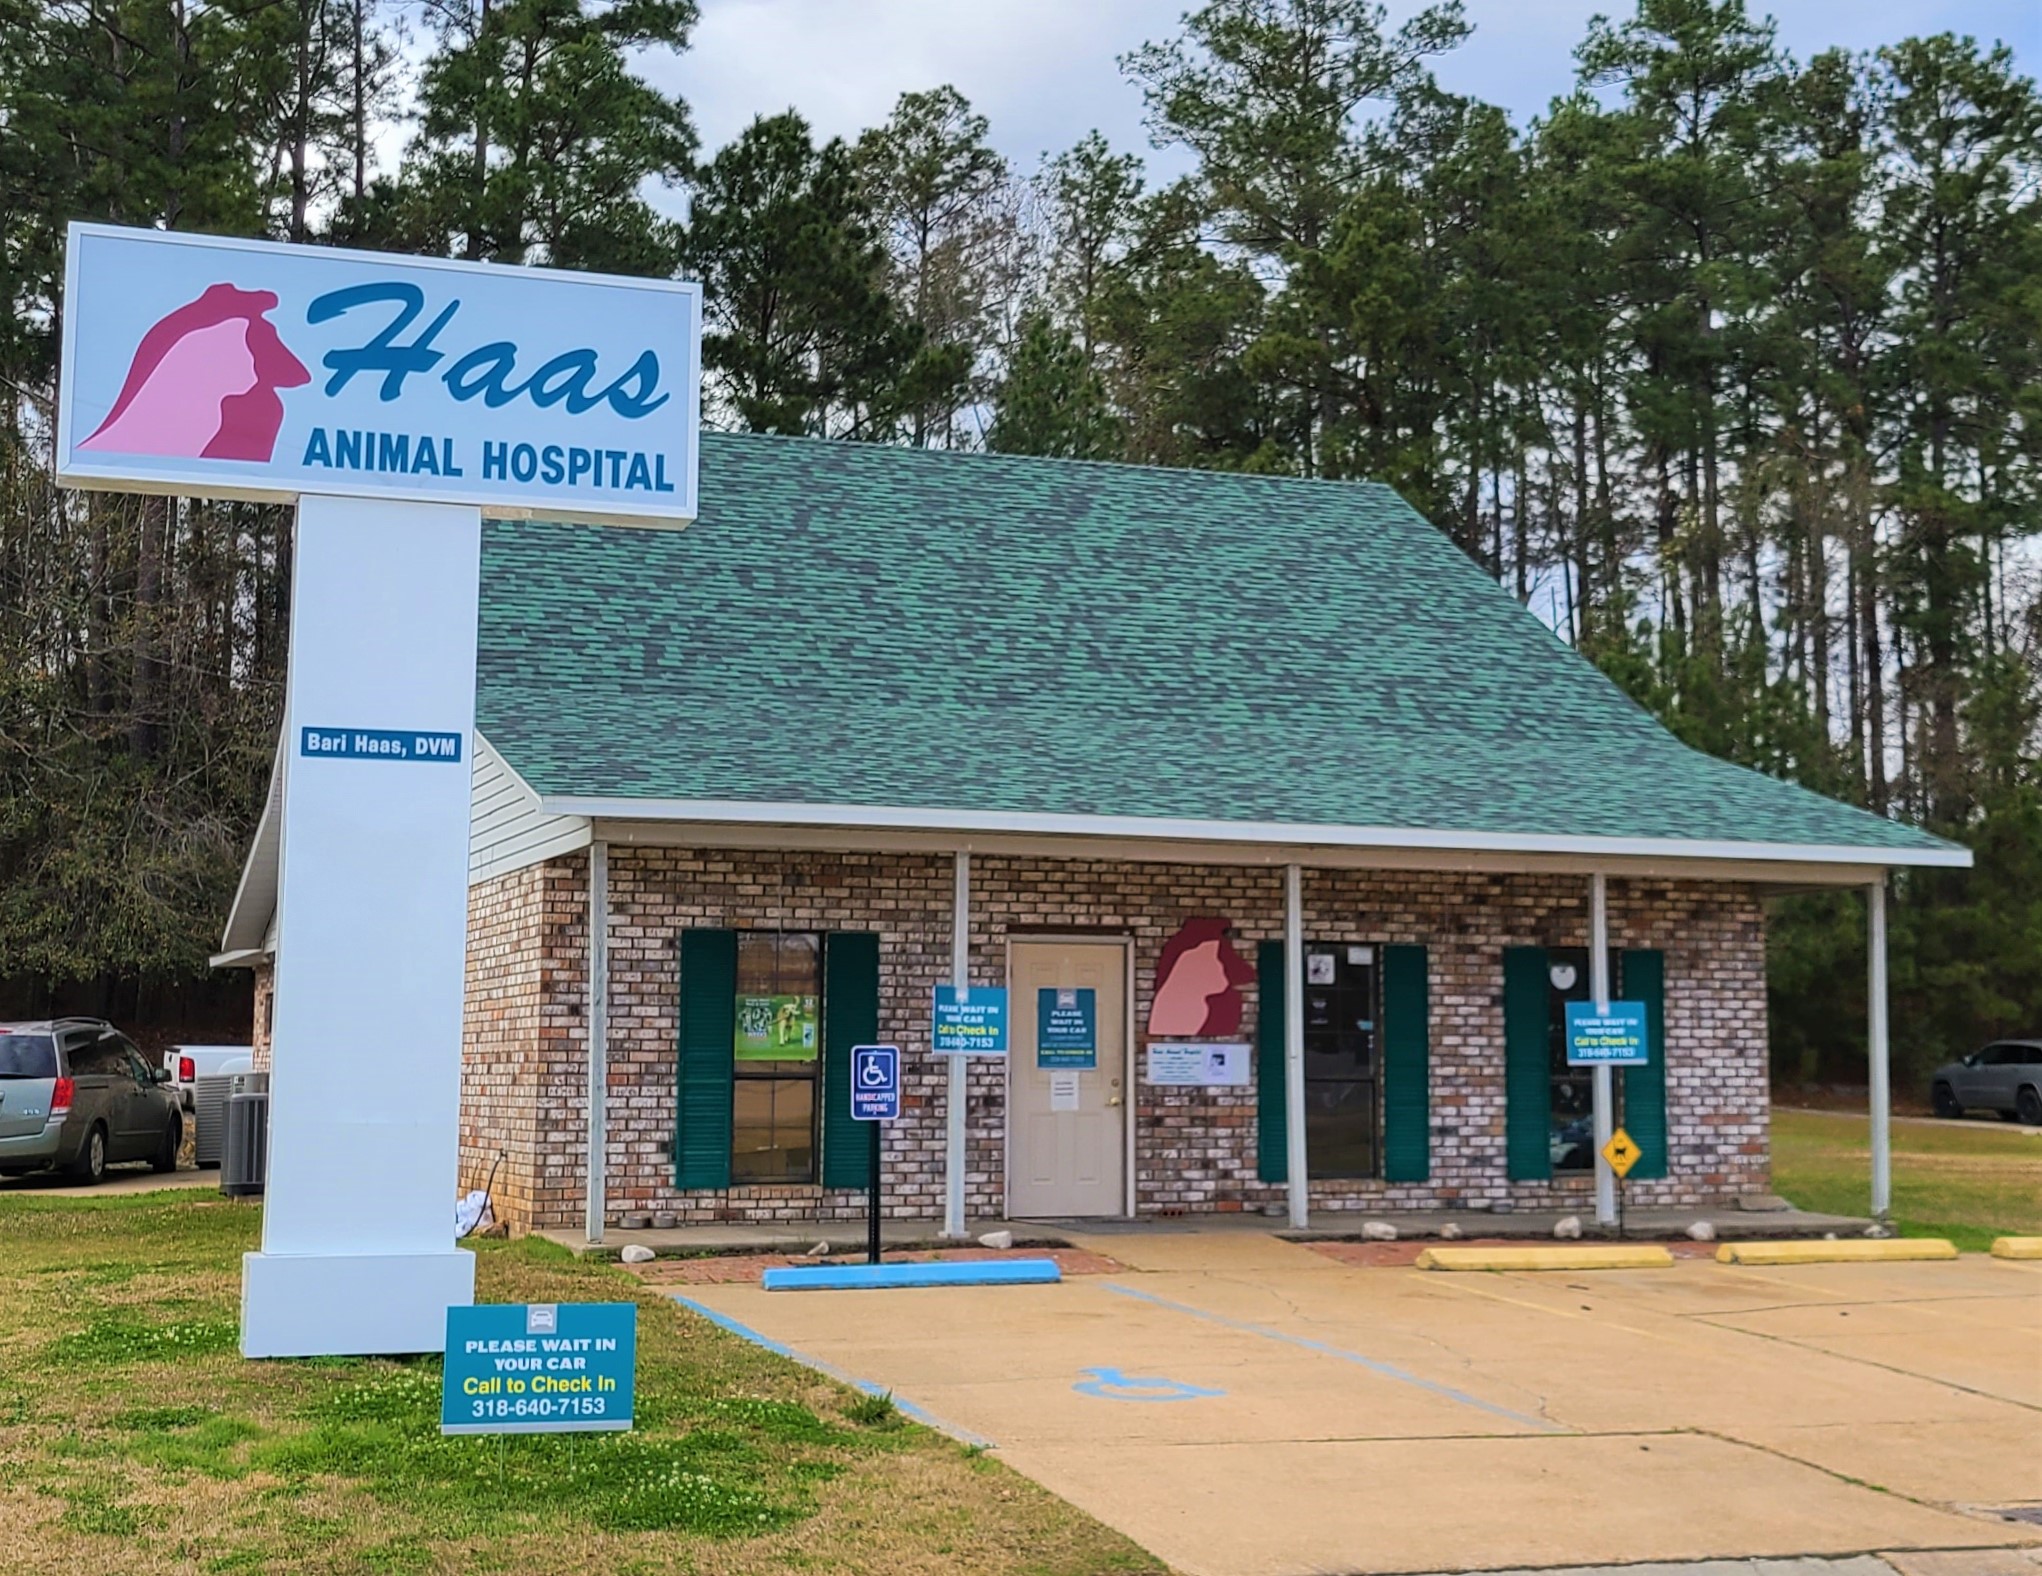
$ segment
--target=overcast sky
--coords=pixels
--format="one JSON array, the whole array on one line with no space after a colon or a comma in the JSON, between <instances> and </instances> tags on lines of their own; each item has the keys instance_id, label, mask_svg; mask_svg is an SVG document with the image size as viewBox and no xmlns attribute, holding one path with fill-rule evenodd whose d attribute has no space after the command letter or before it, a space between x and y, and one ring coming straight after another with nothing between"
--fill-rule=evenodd
<instances>
[{"instance_id":1,"label":"overcast sky","mask_svg":"<svg viewBox=\"0 0 2042 1576\"><path fill-rule=\"evenodd\" d=\"M991 141L1024 170L1098 127L1118 149L1147 150L1140 95L1118 72L1117 56L1175 33L1187 0L703 0L693 47L684 56L644 62L647 74L690 104L706 155L730 140L756 115L796 107L821 134L850 136L882 120L902 92L952 83L991 121ZM1464 0L1474 37L1435 66L1446 89L1506 105L1520 125L1572 85L1574 49L1593 13L1627 11L1625 0ZM1917 33L1952 31L2011 43L2021 70L2033 76L2042 64L2042 0L1779 0L1771 7L1751 0L1750 10L1775 14L1783 43L1798 59L1835 45L1861 51ZM1387 0L1393 20L1417 10L1417 0Z\"/></svg>"}]
</instances>

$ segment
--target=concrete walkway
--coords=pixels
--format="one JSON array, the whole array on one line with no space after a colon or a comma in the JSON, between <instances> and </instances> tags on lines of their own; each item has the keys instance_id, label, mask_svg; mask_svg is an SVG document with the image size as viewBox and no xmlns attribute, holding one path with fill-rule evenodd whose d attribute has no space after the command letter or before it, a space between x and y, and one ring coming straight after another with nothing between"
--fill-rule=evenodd
<instances>
[{"instance_id":1,"label":"concrete walkway","mask_svg":"<svg viewBox=\"0 0 2042 1576\"><path fill-rule=\"evenodd\" d=\"M1815 1558L1765 1559L1639 1564L1498 1572L1494 1576L2034 1576L2042 1567L2042 1551L1953 1550L1854 1556L1839 1559ZM1456 1576L1460 1573L1442 1572L1431 1576Z\"/></svg>"},{"instance_id":2,"label":"concrete walkway","mask_svg":"<svg viewBox=\"0 0 2042 1576\"><path fill-rule=\"evenodd\" d=\"M0 1196L11 1194L57 1193L86 1198L198 1187L218 1187L220 1174L216 1166L202 1170L186 1169L160 1174L145 1164L110 1167L101 1183L91 1186L80 1184L61 1174L42 1172L14 1178L0 1178Z\"/></svg>"},{"instance_id":3,"label":"concrete walkway","mask_svg":"<svg viewBox=\"0 0 2042 1576\"><path fill-rule=\"evenodd\" d=\"M1017 1246L1073 1246L1086 1236L1123 1245L1129 1240L1168 1237L1190 1239L1279 1236L1298 1242L1356 1240L1366 1222L1390 1223L1402 1239L1434 1239L1450 1224L1465 1238L1551 1239L1556 1223L1570 1214L1582 1223L1584 1239L1605 1236L1593 1223L1591 1207L1575 1211L1314 1211L1305 1232L1290 1232L1282 1222L1258 1215L1222 1214L1129 1220L982 1220L969 1225L969 1241L993 1230L1010 1230ZM644 1245L659 1255L801 1253L824 1241L836 1255L861 1251L867 1239L864 1221L804 1221L729 1223L636 1229L609 1227L601 1244L592 1245L579 1228L541 1230L538 1234L579 1255L615 1256L628 1244ZM1633 1210L1624 1213L1624 1235L1655 1240L1680 1237L1696 1220L1707 1220L1722 1240L1860 1235L1870 1223L1866 1218L1820 1214L1783 1206L1777 1209ZM883 1220L882 1243L887 1249L923 1249L957 1245L942 1238L937 1221Z\"/></svg>"},{"instance_id":4,"label":"concrete walkway","mask_svg":"<svg viewBox=\"0 0 2042 1576\"><path fill-rule=\"evenodd\" d=\"M692 1285L670 1294L726 1328L897 1399L914 1415L995 1450L1008 1463L1132 1537L1188 1576L1508 1571L1604 1565L1658 1573L1709 1560L1694 1576L2031 1576L2042 1528L1998 1513L2042 1501L2042 1267L1973 1257L1954 1262L1753 1269L1701 1260L1653 1271L1440 1276L1407 1269L1355 1269L1329 1252L1251 1230L1069 1234L1121 1268L1040 1287L767 1294L752 1284Z\"/></svg>"}]
</instances>

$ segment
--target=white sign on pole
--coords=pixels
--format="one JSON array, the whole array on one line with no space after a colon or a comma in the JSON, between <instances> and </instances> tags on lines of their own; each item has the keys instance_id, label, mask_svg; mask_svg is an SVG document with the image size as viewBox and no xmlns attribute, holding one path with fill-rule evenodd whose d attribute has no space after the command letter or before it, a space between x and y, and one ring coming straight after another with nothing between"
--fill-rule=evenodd
<instances>
[{"instance_id":1,"label":"white sign on pole","mask_svg":"<svg viewBox=\"0 0 2042 1576\"><path fill-rule=\"evenodd\" d=\"M700 312L696 286L79 225L69 233L58 427L58 475L70 485L299 503L285 719L268 1171L262 1250L244 1258L242 1350L249 1357L439 1351L449 1307L472 1302L474 1261L454 1240L481 515L643 524L679 525L695 514Z\"/></svg>"},{"instance_id":2,"label":"white sign on pole","mask_svg":"<svg viewBox=\"0 0 2042 1576\"><path fill-rule=\"evenodd\" d=\"M690 284L73 224L67 258L58 442L58 479L69 485L282 501L309 494L473 504L492 516L630 523L683 523L696 513L700 291Z\"/></svg>"}]
</instances>

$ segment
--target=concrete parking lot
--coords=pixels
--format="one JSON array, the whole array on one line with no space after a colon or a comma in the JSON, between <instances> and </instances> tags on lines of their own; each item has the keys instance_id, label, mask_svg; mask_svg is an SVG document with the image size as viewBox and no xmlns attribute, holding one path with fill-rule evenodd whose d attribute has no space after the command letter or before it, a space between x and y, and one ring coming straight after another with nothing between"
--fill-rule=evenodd
<instances>
[{"instance_id":1,"label":"concrete parking lot","mask_svg":"<svg viewBox=\"0 0 2042 1576\"><path fill-rule=\"evenodd\" d=\"M1367 1267L1260 1234L1161 1234L1079 1241L1120 1267L1043 1287L769 1294L752 1285L686 1286L675 1293L696 1309L854 1381L892 1391L907 1409L975 1442L1194 1576L1489 1570L1560 1565L1948 1550L1983 1569L2042 1542L2042 1526L2007 1514L2042 1508L2042 1266L1968 1257L1957 1262L1755 1269L1693 1260L1655 1271L1454 1275Z\"/></svg>"}]
</instances>

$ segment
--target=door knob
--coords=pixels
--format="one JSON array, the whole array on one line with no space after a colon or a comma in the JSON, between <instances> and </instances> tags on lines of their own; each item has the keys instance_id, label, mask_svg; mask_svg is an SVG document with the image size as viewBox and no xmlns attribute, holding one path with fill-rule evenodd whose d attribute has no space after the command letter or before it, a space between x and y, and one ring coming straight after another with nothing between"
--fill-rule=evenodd
<instances>
[{"instance_id":1,"label":"door knob","mask_svg":"<svg viewBox=\"0 0 2042 1576\"><path fill-rule=\"evenodd\" d=\"M1115 1095L1108 1098L1107 1105L1110 1107L1119 1107L1122 1103L1119 1096Z\"/></svg>"}]
</instances>

